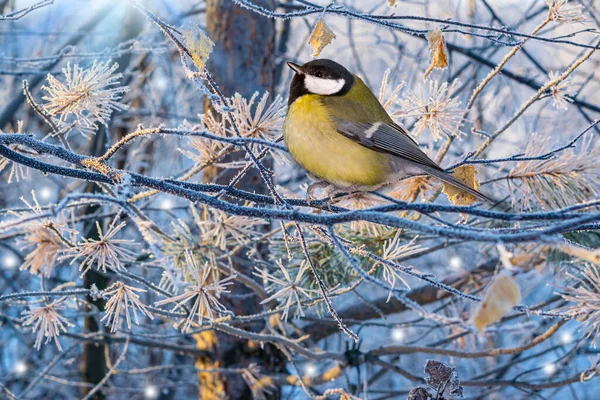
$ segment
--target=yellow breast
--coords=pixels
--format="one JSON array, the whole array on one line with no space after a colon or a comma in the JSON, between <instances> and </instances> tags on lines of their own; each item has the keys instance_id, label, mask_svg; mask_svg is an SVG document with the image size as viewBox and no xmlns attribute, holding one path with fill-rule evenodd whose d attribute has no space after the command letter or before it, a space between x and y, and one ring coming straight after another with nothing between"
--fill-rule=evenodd
<instances>
[{"instance_id":1,"label":"yellow breast","mask_svg":"<svg viewBox=\"0 0 600 400\"><path fill-rule=\"evenodd\" d=\"M383 184L391 171L390 157L382 153L376 152L356 143L337 132L326 107L322 105L317 95L304 95L296 100L289 108L284 124L283 130L285 142L293 158L304 168L314 175L323 180L342 188L357 185L369 187Z\"/></svg>"}]
</instances>

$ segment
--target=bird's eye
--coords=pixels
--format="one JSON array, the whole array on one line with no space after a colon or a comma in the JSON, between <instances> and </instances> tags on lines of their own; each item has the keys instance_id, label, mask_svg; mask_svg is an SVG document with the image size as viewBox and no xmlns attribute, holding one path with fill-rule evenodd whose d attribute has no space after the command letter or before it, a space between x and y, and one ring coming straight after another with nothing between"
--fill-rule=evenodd
<instances>
[{"instance_id":1,"label":"bird's eye","mask_svg":"<svg viewBox=\"0 0 600 400\"><path fill-rule=\"evenodd\" d=\"M323 73L321 71L317 71L315 74L316 77L321 78L323 77Z\"/></svg>"}]
</instances>

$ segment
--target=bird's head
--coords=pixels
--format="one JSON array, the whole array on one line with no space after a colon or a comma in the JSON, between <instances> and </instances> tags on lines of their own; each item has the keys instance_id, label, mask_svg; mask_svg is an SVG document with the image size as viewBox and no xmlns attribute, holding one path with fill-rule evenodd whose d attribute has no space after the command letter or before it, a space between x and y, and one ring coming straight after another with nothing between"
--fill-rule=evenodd
<instances>
[{"instance_id":1,"label":"bird's head","mask_svg":"<svg viewBox=\"0 0 600 400\"><path fill-rule=\"evenodd\" d=\"M319 59L308 62L301 66L291 62L287 62L288 65L295 73L290 89L290 95L288 104L292 104L296 99L306 94L313 94L327 96L337 95L337 96L346 94L353 87L355 79L354 75L341 65L331 60L325 59Z\"/></svg>"}]
</instances>

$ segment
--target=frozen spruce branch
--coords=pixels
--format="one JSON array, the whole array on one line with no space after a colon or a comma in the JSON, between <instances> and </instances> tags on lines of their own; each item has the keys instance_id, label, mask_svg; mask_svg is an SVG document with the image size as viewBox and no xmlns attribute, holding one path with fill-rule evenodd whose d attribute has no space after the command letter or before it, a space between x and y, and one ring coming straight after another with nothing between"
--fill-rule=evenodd
<instances>
[{"instance_id":1,"label":"frozen spruce branch","mask_svg":"<svg viewBox=\"0 0 600 400\"><path fill-rule=\"evenodd\" d=\"M93 239L83 238L83 240L67 250L64 258L68 258L73 257L70 264L72 264L79 259L84 258L80 262L79 271L83 269L82 276L93 266L105 273L109 269L115 271L125 271L124 263L130 262L135 260L136 253L123 247L124 244L132 243L134 241L114 238L118 232L126 226L125 222L115 226L115 220L104 234L99 222L95 222L99 238Z\"/></svg>"},{"instance_id":2,"label":"frozen spruce branch","mask_svg":"<svg viewBox=\"0 0 600 400\"><path fill-rule=\"evenodd\" d=\"M57 310L65 309L63 304L64 298L43 306L37 307L32 307L28 310L23 312L24 317L23 326L31 326L32 331L35 333L37 332L34 347L39 350L45 336L46 343L53 339L58 349L63 351L58 338L61 332L67 332L67 327L73 325L64 317L59 314Z\"/></svg>"},{"instance_id":3,"label":"frozen spruce branch","mask_svg":"<svg viewBox=\"0 0 600 400\"><path fill-rule=\"evenodd\" d=\"M308 269L307 263L302 263L300 267L295 269L295 276L292 276L291 271L283 264L281 260L277 260L276 264L279 270L271 273L265 268L258 270L253 274L264 280L266 285L266 290L272 295L262 301L261 304L265 304L275 300L283 306L282 320L287 321L291 306L295 306L295 314L304 316L301 299L310 299L312 293L318 293L317 290L304 288L305 284L305 274Z\"/></svg>"},{"instance_id":4,"label":"frozen spruce branch","mask_svg":"<svg viewBox=\"0 0 600 400\"><path fill-rule=\"evenodd\" d=\"M92 66L85 69L76 64L72 67L70 63L63 69L64 83L49 74L47 78L47 84L41 87L49 94L41 98L46 101L43 107L47 113L57 119L59 126L66 127L75 121L79 130L84 134L95 133L97 123L107 124L113 111L127 110L127 106L118 101L129 88L122 86L118 86L123 74L114 74L119 65L115 63L110 66L110 62L94 62Z\"/></svg>"},{"instance_id":5,"label":"frozen spruce branch","mask_svg":"<svg viewBox=\"0 0 600 400\"><path fill-rule=\"evenodd\" d=\"M460 122L461 124L465 110L461 107L461 102L456 96L456 92L459 87L459 82L455 79L449 86L447 82L440 83L439 81L433 80L427 84L422 84L418 92L414 91L410 91L406 96L404 100L399 100L400 110L394 113L394 116L404 119L413 117L416 121L412 131L413 135L418 136L428 130L431 134L434 142L448 136L460 137L465 134L459 130Z\"/></svg>"},{"instance_id":6,"label":"frozen spruce branch","mask_svg":"<svg viewBox=\"0 0 600 400\"><path fill-rule=\"evenodd\" d=\"M112 332L116 332L120 327L122 320L120 316L124 314L128 329L131 329L131 318L130 313L133 313L135 323L139 326L138 311L153 320L153 317L147 306L140 299L138 293L146 292L146 290L141 289L126 285L119 281L114 283L106 289L100 292L100 296L108 299L105 306L105 314L101 321L106 323L106 326L110 326Z\"/></svg>"},{"instance_id":7,"label":"frozen spruce branch","mask_svg":"<svg viewBox=\"0 0 600 400\"><path fill-rule=\"evenodd\" d=\"M229 293L227 286L232 285L236 276L233 275L221 280L216 280L214 271L208 263L200 267L194 257L190 252L186 252L185 256L186 262L186 274L189 278L187 285L184 289L183 293L154 303L158 306L175 303L173 310L181 307L188 302L192 301L188 316L181 326L182 332L187 332L195 322L200 326L205 318L212 322L218 314L227 312L226 308L219 300L222 293Z\"/></svg>"}]
</instances>

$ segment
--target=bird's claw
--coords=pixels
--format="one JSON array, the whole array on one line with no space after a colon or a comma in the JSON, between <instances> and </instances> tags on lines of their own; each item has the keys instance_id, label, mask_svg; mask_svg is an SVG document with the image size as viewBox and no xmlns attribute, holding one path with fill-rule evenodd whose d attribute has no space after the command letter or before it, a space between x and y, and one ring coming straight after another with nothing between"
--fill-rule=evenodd
<instances>
[{"instance_id":1,"label":"bird's claw","mask_svg":"<svg viewBox=\"0 0 600 400\"><path fill-rule=\"evenodd\" d=\"M316 196L315 195L317 190L322 189L324 189L326 196L327 197L333 186L329 183L325 181L320 181L312 184L308 187L306 195L306 201L309 205L312 201L314 201L318 200Z\"/></svg>"}]
</instances>

